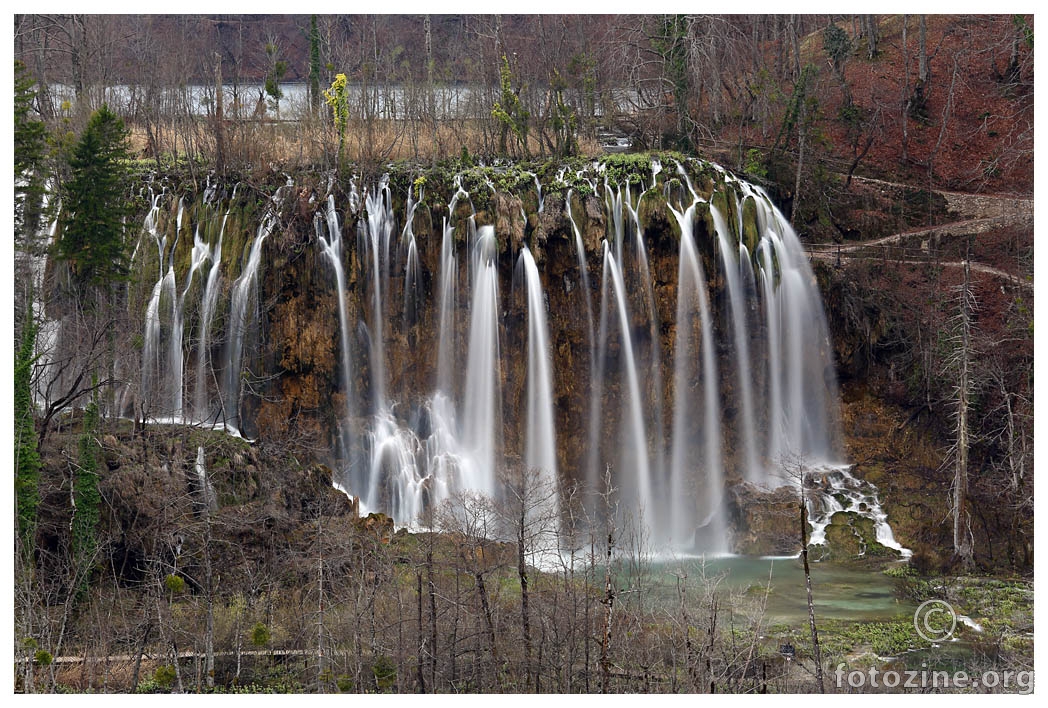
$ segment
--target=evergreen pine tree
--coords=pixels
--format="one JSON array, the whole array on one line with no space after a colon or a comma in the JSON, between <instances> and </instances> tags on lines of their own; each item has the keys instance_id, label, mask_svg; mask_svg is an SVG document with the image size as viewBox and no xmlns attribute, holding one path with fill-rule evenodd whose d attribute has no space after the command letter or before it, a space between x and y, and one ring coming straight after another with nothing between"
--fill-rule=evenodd
<instances>
[{"instance_id":1,"label":"evergreen pine tree","mask_svg":"<svg viewBox=\"0 0 1048 708\"><path fill-rule=\"evenodd\" d=\"M47 131L44 123L34 117L33 104L36 97L35 82L22 62L16 61L14 67L14 174L15 234L17 239L23 239L38 228L46 175L45 164Z\"/></svg>"},{"instance_id":2,"label":"evergreen pine tree","mask_svg":"<svg viewBox=\"0 0 1048 708\"><path fill-rule=\"evenodd\" d=\"M100 285L126 277L128 270L123 236L124 220L130 213L130 202L127 196L130 158L128 140L129 132L120 118L104 105L91 116L87 127L75 148L70 163L72 177L64 191L62 234L58 245L60 257L70 261L73 273L79 282Z\"/></svg>"}]
</instances>

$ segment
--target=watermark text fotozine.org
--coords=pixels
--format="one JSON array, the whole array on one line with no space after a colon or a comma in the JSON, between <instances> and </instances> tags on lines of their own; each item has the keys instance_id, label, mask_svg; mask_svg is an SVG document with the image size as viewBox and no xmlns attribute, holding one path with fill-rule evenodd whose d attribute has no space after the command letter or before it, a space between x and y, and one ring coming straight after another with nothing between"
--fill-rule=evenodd
<instances>
[{"instance_id":1,"label":"watermark text fotozine.org","mask_svg":"<svg viewBox=\"0 0 1048 708\"><path fill-rule=\"evenodd\" d=\"M845 663L839 663L833 673L837 689L883 688L901 690L954 689L985 689L1016 692L1024 695L1032 692L1034 684L1034 670L1006 671L989 670L975 675L964 671L918 670L881 670L874 668L848 670Z\"/></svg>"}]
</instances>

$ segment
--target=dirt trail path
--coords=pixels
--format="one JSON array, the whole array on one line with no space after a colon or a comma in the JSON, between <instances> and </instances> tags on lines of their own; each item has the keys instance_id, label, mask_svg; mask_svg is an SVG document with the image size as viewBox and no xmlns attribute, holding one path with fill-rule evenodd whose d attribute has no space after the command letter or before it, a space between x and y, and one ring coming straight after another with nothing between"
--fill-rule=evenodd
<instances>
[{"instance_id":1,"label":"dirt trail path","mask_svg":"<svg viewBox=\"0 0 1048 708\"><path fill-rule=\"evenodd\" d=\"M989 195L933 190L946 200L949 211L961 218L930 227L914 229L874 239L836 244L812 244L807 247L811 258L826 262L842 262L855 259L889 258L894 261L920 263L927 262L930 256L929 242L936 236L947 234L958 236L983 234L1004 227L1017 225L1034 227L1034 202L1030 196L1003 194ZM971 270L1000 278L1032 291L1033 282L1013 273L972 260ZM909 185L888 182L872 178L854 177L854 181L896 189L913 187ZM964 260L938 261L938 266L963 268ZM904 253L892 253L886 249L895 246L904 246ZM879 247L885 249L880 253L863 253ZM911 256L918 249L920 254Z\"/></svg>"}]
</instances>

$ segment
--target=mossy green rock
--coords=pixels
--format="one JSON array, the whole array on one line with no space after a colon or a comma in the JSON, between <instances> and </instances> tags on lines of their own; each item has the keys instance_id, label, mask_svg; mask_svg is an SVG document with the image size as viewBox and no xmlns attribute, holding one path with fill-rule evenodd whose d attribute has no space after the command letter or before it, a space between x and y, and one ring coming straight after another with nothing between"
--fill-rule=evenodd
<instances>
[{"instance_id":1,"label":"mossy green rock","mask_svg":"<svg viewBox=\"0 0 1048 708\"><path fill-rule=\"evenodd\" d=\"M862 557L869 559L895 559L899 557L898 552L883 545L877 541L874 520L854 512L837 512L831 519L831 523L826 529L826 545L815 550L820 560L852 560Z\"/></svg>"},{"instance_id":2,"label":"mossy green rock","mask_svg":"<svg viewBox=\"0 0 1048 708\"><path fill-rule=\"evenodd\" d=\"M675 240L679 241L681 234L680 227L675 217L671 214L664 196L656 190L648 190L642 195L638 205L637 214L640 225L645 233L657 231L671 234Z\"/></svg>"},{"instance_id":3,"label":"mossy green rock","mask_svg":"<svg viewBox=\"0 0 1048 708\"><path fill-rule=\"evenodd\" d=\"M757 216L757 210L755 202L752 197L746 197L743 202L742 209L742 233L741 237L750 254L754 253L760 238Z\"/></svg>"}]
</instances>

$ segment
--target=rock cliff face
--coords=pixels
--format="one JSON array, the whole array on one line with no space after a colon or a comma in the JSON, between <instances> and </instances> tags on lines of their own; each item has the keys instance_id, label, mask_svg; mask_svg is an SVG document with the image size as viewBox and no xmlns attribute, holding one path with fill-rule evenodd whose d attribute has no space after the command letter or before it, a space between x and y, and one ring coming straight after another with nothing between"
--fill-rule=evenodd
<instances>
[{"instance_id":1,"label":"rock cliff face","mask_svg":"<svg viewBox=\"0 0 1048 708\"><path fill-rule=\"evenodd\" d=\"M763 471L788 447L834 448L836 394L826 329L807 325L823 316L808 301L778 300L771 321L767 303L789 278L814 293L813 280L790 270L784 236L771 246L773 208L762 194L707 162L644 157L541 169L539 177L516 166L447 171L395 169L381 179L306 174L276 179L274 186L210 185L202 195L174 188L154 200L137 247L129 305L136 346L120 365L130 381L113 405L125 416L224 424L246 437L308 450L335 470L335 481L377 510L396 513L409 496L425 507L468 477L462 470L441 481L434 471L444 458L473 455L464 427L477 386L477 273L490 261L496 277L494 408L489 424L495 449L493 479L520 463L529 464L528 441L538 413L529 360L529 301L520 258L528 248L539 270L547 327L556 474L562 488L573 481L592 482L611 466L614 484L646 518L673 513L689 542L694 528L733 517L722 509L727 487L745 481L774 487ZM696 284L681 298L683 238L694 244ZM456 444L432 453L449 421ZM434 402L438 391L457 405L449 417ZM703 498L674 506L674 489ZM822 390L811 410L808 405L810 379ZM480 254L480 242L494 244L489 255ZM787 315L792 306L804 310L795 321Z\"/></svg>"}]
</instances>

